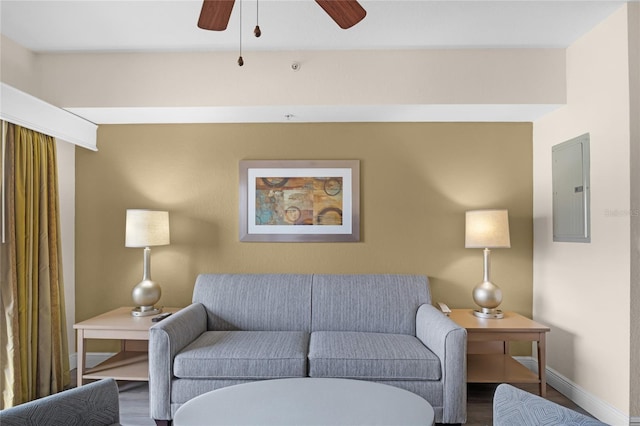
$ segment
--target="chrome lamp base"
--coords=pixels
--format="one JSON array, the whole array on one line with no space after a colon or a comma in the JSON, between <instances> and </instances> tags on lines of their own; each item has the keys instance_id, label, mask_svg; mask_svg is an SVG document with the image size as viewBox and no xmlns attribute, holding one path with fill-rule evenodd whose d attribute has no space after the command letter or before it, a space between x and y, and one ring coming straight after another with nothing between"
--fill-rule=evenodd
<instances>
[{"instance_id":1,"label":"chrome lamp base","mask_svg":"<svg viewBox=\"0 0 640 426\"><path fill-rule=\"evenodd\" d=\"M476 317L487 319L500 319L504 318L504 314L501 310L495 309L482 308L481 310L474 310L473 313Z\"/></svg>"},{"instance_id":2,"label":"chrome lamp base","mask_svg":"<svg viewBox=\"0 0 640 426\"><path fill-rule=\"evenodd\" d=\"M472 294L474 301L481 309L472 311L476 317L488 319L500 319L505 317L501 310L496 309L500 304L502 300L502 292L500 288L490 281L490 250L485 248L484 251L484 276L483 281L474 287Z\"/></svg>"},{"instance_id":3,"label":"chrome lamp base","mask_svg":"<svg viewBox=\"0 0 640 426\"><path fill-rule=\"evenodd\" d=\"M156 315L160 314L162 312L162 308L157 308L153 306L148 307L146 306L139 306L132 309L131 314L132 316L141 317Z\"/></svg>"},{"instance_id":4,"label":"chrome lamp base","mask_svg":"<svg viewBox=\"0 0 640 426\"><path fill-rule=\"evenodd\" d=\"M150 267L150 248L146 247L144 250L143 277L142 281L135 286L132 292L132 297L134 302L137 306L131 311L131 315L140 317L156 315L162 312L162 309L154 306L159 300L161 296L161 288L159 284L151 280Z\"/></svg>"}]
</instances>

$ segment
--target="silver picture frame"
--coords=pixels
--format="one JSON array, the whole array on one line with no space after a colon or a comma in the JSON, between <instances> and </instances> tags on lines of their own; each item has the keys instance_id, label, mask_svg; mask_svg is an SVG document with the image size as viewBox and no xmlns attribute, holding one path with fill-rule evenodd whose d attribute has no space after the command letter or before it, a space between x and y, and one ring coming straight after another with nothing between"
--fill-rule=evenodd
<instances>
[{"instance_id":1,"label":"silver picture frame","mask_svg":"<svg viewBox=\"0 0 640 426\"><path fill-rule=\"evenodd\" d=\"M239 166L239 238L241 242L360 242L360 169L359 160L242 160Z\"/></svg>"}]
</instances>

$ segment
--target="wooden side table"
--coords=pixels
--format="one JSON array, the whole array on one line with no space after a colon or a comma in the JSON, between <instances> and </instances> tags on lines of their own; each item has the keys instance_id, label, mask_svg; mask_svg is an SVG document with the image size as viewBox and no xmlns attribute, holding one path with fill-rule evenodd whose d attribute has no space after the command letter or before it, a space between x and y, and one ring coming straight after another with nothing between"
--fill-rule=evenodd
<instances>
[{"instance_id":1,"label":"wooden side table","mask_svg":"<svg viewBox=\"0 0 640 426\"><path fill-rule=\"evenodd\" d=\"M540 324L514 312L505 312L503 319L485 319L474 316L472 309L452 309L450 317L453 321L467 330L468 351L467 349L467 382L472 383L539 383L540 396L546 396L546 333L550 331L549 327ZM528 341L537 342L538 370L537 375L512 358L509 352L509 341Z\"/></svg>"},{"instance_id":2,"label":"wooden side table","mask_svg":"<svg viewBox=\"0 0 640 426\"><path fill-rule=\"evenodd\" d=\"M75 324L74 328L77 332L77 386L81 386L84 379L98 379L110 377L119 380L142 381L148 381L148 351L149 329L153 324L152 320L153 316L141 317L131 316L132 307L122 307ZM105 361L91 369L86 369L86 350L85 339L115 339L121 341L121 351ZM176 312L181 308L163 308L162 313Z\"/></svg>"}]
</instances>

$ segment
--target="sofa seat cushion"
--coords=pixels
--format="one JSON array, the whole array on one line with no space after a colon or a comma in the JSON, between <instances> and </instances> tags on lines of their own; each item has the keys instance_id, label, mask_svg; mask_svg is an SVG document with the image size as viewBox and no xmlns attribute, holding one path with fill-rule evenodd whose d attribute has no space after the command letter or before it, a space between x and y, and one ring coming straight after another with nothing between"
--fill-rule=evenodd
<instances>
[{"instance_id":1,"label":"sofa seat cushion","mask_svg":"<svg viewBox=\"0 0 640 426\"><path fill-rule=\"evenodd\" d=\"M441 380L441 365L439 359L414 336L401 334L372 333L329 331L318 331L311 334L309 353L309 376L314 377L330 377L377 380Z\"/></svg>"},{"instance_id":2,"label":"sofa seat cushion","mask_svg":"<svg viewBox=\"0 0 640 426\"><path fill-rule=\"evenodd\" d=\"M273 331L209 331L203 333L194 341L177 354L174 361L174 375L179 378L254 379L263 379L306 376L307 370L307 353L309 341L309 335L305 332Z\"/></svg>"}]
</instances>

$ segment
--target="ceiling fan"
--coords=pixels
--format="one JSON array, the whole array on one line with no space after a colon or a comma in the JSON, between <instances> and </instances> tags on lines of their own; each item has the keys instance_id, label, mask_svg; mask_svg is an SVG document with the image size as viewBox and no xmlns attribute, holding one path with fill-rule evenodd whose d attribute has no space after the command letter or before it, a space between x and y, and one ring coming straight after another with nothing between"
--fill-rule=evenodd
<instances>
[{"instance_id":1,"label":"ceiling fan","mask_svg":"<svg viewBox=\"0 0 640 426\"><path fill-rule=\"evenodd\" d=\"M366 16L366 12L358 2L357 0L315 0L334 21L343 29L347 29L353 26L362 20ZM235 1L236 0L204 0L198 23L198 27L202 29L218 31L226 30Z\"/></svg>"}]
</instances>

